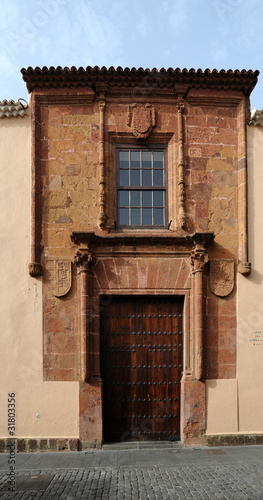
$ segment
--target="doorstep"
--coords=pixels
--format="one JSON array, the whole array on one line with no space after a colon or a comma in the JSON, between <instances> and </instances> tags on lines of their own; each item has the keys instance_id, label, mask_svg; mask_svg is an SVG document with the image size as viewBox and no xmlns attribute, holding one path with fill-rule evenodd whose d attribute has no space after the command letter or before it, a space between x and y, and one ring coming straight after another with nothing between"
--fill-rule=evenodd
<instances>
[{"instance_id":1,"label":"doorstep","mask_svg":"<svg viewBox=\"0 0 263 500\"><path fill-rule=\"evenodd\" d=\"M161 449L182 448L184 444L180 441L173 442L163 441L156 441L148 442L140 441L138 442L129 442L111 443L107 443L102 445L102 450L122 450L155 449Z\"/></svg>"}]
</instances>

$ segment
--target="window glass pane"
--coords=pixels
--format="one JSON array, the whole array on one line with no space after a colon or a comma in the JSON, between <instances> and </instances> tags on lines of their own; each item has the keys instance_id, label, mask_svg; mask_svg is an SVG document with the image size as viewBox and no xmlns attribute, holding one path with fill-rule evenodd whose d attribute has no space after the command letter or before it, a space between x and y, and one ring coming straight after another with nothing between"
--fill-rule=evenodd
<instances>
[{"instance_id":1,"label":"window glass pane","mask_svg":"<svg viewBox=\"0 0 263 500\"><path fill-rule=\"evenodd\" d=\"M141 192L139 191L131 191L131 206L133 207L138 206L136 207L140 207L141 203L140 204L140 199L141 197L140 196Z\"/></svg>"},{"instance_id":2,"label":"window glass pane","mask_svg":"<svg viewBox=\"0 0 263 500\"><path fill-rule=\"evenodd\" d=\"M163 170L154 170L154 181L153 185L156 186L162 186L164 185L163 176Z\"/></svg>"},{"instance_id":3,"label":"window glass pane","mask_svg":"<svg viewBox=\"0 0 263 500\"><path fill-rule=\"evenodd\" d=\"M119 173L119 182L120 186L128 186L129 184L129 170L120 170Z\"/></svg>"},{"instance_id":4,"label":"window glass pane","mask_svg":"<svg viewBox=\"0 0 263 500\"><path fill-rule=\"evenodd\" d=\"M147 168L147 169L152 167L151 163L151 159L152 155L151 152L142 152L142 167L143 169Z\"/></svg>"},{"instance_id":5,"label":"window glass pane","mask_svg":"<svg viewBox=\"0 0 263 500\"><path fill-rule=\"evenodd\" d=\"M163 152L154 152L153 154L154 160L153 158L154 163L154 165L153 163L154 168L159 168L159 169L163 168Z\"/></svg>"},{"instance_id":6,"label":"window glass pane","mask_svg":"<svg viewBox=\"0 0 263 500\"><path fill-rule=\"evenodd\" d=\"M152 186L152 170L144 170L142 171L143 179L143 186Z\"/></svg>"},{"instance_id":7,"label":"window glass pane","mask_svg":"<svg viewBox=\"0 0 263 500\"><path fill-rule=\"evenodd\" d=\"M163 191L156 191L152 194L154 194L154 201L153 206L156 207L163 207L164 205L164 195Z\"/></svg>"},{"instance_id":8,"label":"window glass pane","mask_svg":"<svg viewBox=\"0 0 263 500\"><path fill-rule=\"evenodd\" d=\"M152 191L143 191L143 207L152 207Z\"/></svg>"},{"instance_id":9,"label":"window glass pane","mask_svg":"<svg viewBox=\"0 0 263 500\"><path fill-rule=\"evenodd\" d=\"M120 208L119 211L119 221L120 225L128 225L129 223L129 209L127 208Z\"/></svg>"},{"instance_id":10,"label":"window glass pane","mask_svg":"<svg viewBox=\"0 0 263 500\"><path fill-rule=\"evenodd\" d=\"M129 191L120 191L119 194L119 206L126 207L124 206L128 207L129 205Z\"/></svg>"},{"instance_id":11,"label":"window glass pane","mask_svg":"<svg viewBox=\"0 0 263 500\"><path fill-rule=\"evenodd\" d=\"M140 178L140 170L131 170L131 186L139 186L141 185Z\"/></svg>"},{"instance_id":12,"label":"window glass pane","mask_svg":"<svg viewBox=\"0 0 263 500\"><path fill-rule=\"evenodd\" d=\"M134 152L131 152L131 168L140 168L140 152L138 151Z\"/></svg>"},{"instance_id":13,"label":"window glass pane","mask_svg":"<svg viewBox=\"0 0 263 500\"><path fill-rule=\"evenodd\" d=\"M143 208L143 225L152 225L152 209L150 208Z\"/></svg>"},{"instance_id":14,"label":"window glass pane","mask_svg":"<svg viewBox=\"0 0 263 500\"><path fill-rule=\"evenodd\" d=\"M137 208L132 208L131 211L131 224L138 225L142 224L141 223L141 219L140 221L141 215L141 209Z\"/></svg>"},{"instance_id":15,"label":"window glass pane","mask_svg":"<svg viewBox=\"0 0 263 500\"><path fill-rule=\"evenodd\" d=\"M165 185L164 162L164 151L155 151L154 147L152 151L142 148L141 151L137 144L135 149L131 148L129 151L126 145L125 149L119 150L119 182L117 187L118 205L118 222L120 226L164 226L165 220L165 205L166 201L165 197L166 191Z\"/></svg>"},{"instance_id":16,"label":"window glass pane","mask_svg":"<svg viewBox=\"0 0 263 500\"><path fill-rule=\"evenodd\" d=\"M164 210L159 208L154 208L154 225L163 225L164 223Z\"/></svg>"},{"instance_id":17,"label":"window glass pane","mask_svg":"<svg viewBox=\"0 0 263 500\"><path fill-rule=\"evenodd\" d=\"M127 151L120 151L119 154L119 166L120 168L124 168L128 169L129 167L129 152Z\"/></svg>"}]
</instances>

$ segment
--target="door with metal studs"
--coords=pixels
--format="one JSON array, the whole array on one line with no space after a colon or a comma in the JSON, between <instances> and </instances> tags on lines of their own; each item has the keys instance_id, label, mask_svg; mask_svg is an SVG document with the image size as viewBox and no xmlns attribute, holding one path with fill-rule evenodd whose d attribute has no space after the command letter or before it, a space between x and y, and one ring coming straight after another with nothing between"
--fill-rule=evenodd
<instances>
[{"instance_id":1,"label":"door with metal studs","mask_svg":"<svg viewBox=\"0 0 263 500\"><path fill-rule=\"evenodd\" d=\"M108 296L101 298L100 313L101 343L101 371L103 386L103 434L104 442L136 441L147 440L180 440L180 381L182 370L182 317L183 301L179 297L147 296Z\"/></svg>"}]
</instances>

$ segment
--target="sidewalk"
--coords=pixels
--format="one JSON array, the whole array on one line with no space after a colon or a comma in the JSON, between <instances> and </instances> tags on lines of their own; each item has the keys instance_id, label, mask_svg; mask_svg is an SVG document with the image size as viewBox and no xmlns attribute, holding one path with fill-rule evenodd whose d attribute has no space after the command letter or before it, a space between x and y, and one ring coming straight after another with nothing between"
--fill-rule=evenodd
<instances>
[{"instance_id":1,"label":"sidewalk","mask_svg":"<svg viewBox=\"0 0 263 500\"><path fill-rule=\"evenodd\" d=\"M7 491L9 473L8 454L0 454L0 500L18 499L27 500L31 499L66 500L166 500L188 499L201 500L210 499L263 500L263 446L253 446L210 448L182 448L177 445L155 448L153 443L148 449L140 448L134 445L127 449L121 445L115 446L106 446L101 450L82 451L84 452L16 454L16 492Z\"/></svg>"}]
</instances>

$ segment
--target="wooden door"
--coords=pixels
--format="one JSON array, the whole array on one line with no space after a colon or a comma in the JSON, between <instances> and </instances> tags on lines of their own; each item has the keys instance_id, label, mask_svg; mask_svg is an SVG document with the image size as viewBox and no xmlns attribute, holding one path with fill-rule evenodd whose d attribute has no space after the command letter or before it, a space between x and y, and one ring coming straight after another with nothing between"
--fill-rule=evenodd
<instances>
[{"instance_id":1,"label":"wooden door","mask_svg":"<svg viewBox=\"0 0 263 500\"><path fill-rule=\"evenodd\" d=\"M101 299L100 317L101 331L101 370L103 385L103 422L104 442L116 442L128 440L180 440L180 381L182 369L182 301L179 297L115 296Z\"/></svg>"}]
</instances>

